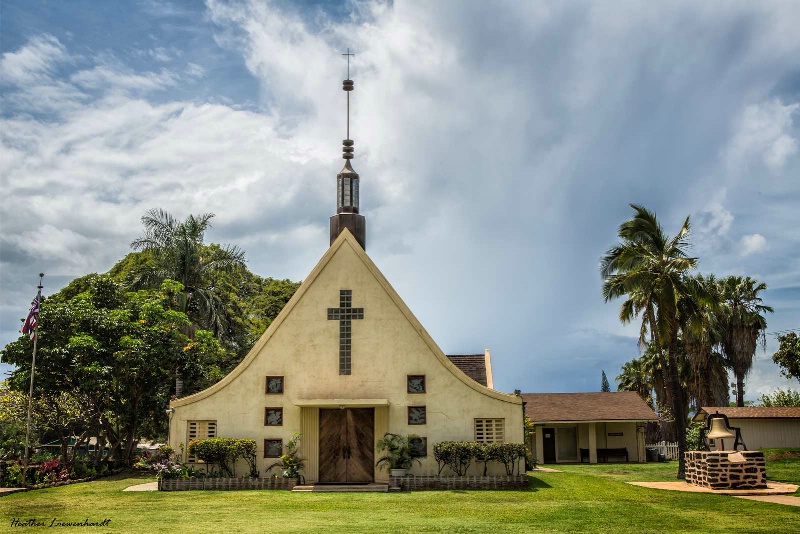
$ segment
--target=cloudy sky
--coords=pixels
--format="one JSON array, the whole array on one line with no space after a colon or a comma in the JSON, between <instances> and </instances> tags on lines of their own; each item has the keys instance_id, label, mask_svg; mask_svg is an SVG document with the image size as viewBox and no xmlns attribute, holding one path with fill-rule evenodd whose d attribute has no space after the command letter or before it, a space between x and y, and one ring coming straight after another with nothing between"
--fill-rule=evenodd
<instances>
[{"instance_id":1,"label":"cloudy sky","mask_svg":"<svg viewBox=\"0 0 800 534\"><path fill-rule=\"evenodd\" d=\"M654 211L671 234L689 214L693 223L693 249L703 273L751 275L768 283L769 332L800 327L800 6L797 2L353 1L349 2L183 1L179 2L2 0L0 7L0 180L0 346L16 338L41 271L46 272L44 294L55 292L75 276L108 270L141 232L140 216L156 206L182 217L207 211L217 214L207 239L245 248L250 269L263 276L303 280L328 247L328 217L335 212L335 181L344 129L344 50L355 50L352 132L368 230L368 253L447 354L492 350L496 387L536 392L598 391L602 368L612 380L621 364L637 355L636 328L618 324L618 303L603 303L598 263L635 201ZM793 384L783 379L769 357L778 344L771 334L748 381L748 398Z\"/></svg>"}]
</instances>

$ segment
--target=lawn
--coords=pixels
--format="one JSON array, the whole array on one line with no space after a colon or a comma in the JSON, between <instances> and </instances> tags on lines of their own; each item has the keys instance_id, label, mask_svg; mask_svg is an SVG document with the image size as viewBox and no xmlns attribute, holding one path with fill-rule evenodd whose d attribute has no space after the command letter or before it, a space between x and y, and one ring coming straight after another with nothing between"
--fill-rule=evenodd
<instances>
[{"instance_id":1,"label":"lawn","mask_svg":"<svg viewBox=\"0 0 800 534\"><path fill-rule=\"evenodd\" d=\"M328 532L437 532L524 532L539 531L562 532L654 532L675 531L709 532L741 530L745 524L748 532L800 532L800 514L798 508L715 495L656 490L628 485L627 480L673 480L676 463L658 464L563 465L563 473L532 473L530 491L452 491L379 494L295 493L280 491L196 492L121 492L125 487L153 479L143 475L124 475L86 483L0 497L0 526L9 527L13 518L23 521L32 518L48 524L56 517L59 521L112 520L107 528L89 530L108 532L293 532L313 530ZM780 460L784 466L796 479L800 458ZM61 528L61 532L86 532L87 528ZM37 531L37 527L12 530ZM767 472L773 478L771 461Z\"/></svg>"}]
</instances>

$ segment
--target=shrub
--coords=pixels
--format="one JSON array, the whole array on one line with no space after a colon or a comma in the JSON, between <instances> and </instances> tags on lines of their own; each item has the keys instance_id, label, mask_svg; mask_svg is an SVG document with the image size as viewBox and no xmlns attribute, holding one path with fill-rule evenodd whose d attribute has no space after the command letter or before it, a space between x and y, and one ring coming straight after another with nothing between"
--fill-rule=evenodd
<instances>
[{"instance_id":1,"label":"shrub","mask_svg":"<svg viewBox=\"0 0 800 534\"><path fill-rule=\"evenodd\" d=\"M701 437L701 429L705 426L702 424L697 422L693 422L686 428L686 444L687 450L692 451L705 450L706 446L704 441Z\"/></svg>"},{"instance_id":2,"label":"shrub","mask_svg":"<svg viewBox=\"0 0 800 534\"><path fill-rule=\"evenodd\" d=\"M228 476L235 476L235 464L238 459L243 458L247 461L252 475L255 468L256 446L255 440L247 439L224 438L220 437L189 441L188 453L209 464L218 466L221 472Z\"/></svg>"},{"instance_id":3,"label":"shrub","mask_svg":"<svg viewBox=\"0 0 800 534\"><path fill-rule=\"evenodd\" d=\"M304 461L297 453L299 447L300 433L295 432L284 447L285 453L281 456L279 460L267 467L266 471L268 472L275 467L279 467L282 471L283 477L290 478L294 478L299 477L304 465ZM251 474L255 468L254 464L251 468ZM257 476L257 470L254 476Z\"/></svg>"},{"instance_id":4,"label":"shrub","mask_svg":"<svg viewBox=\"0 0 800 534\"><path fill-rule=\"evenodd\" d=\"M158 447L156 455L157 455L158 459L163 460L167 460L173 458L174 454L174 449L170 446L165 444Z\"/></svg>"},{"instance_id":5,"label":"shrub","mask_svg":"<svg viewBox=\"0 0 800 534\"><path fill-rule=\"evenodd\" d=\"M440 476L445 466L449 467L455 474L461 476L465 475L473 459L484 463L483 475L487 474L489 462L496 461L503 464L507 475L514 475L515 468L519 474L519 460L526 458L526 449L523 443L489 443L467 442L439 442L433 446L434 456L439 468L438 472Z\"/></svg>"},{"instance_id":6,"label":"shrub","mask_svg":"<svg viewBox=\"0 0 800 534\"><path fill-rule=\"evenodd\" d=\"M489 461L499 460L499 447L503 444L497 443L475 443L474 449L475 453L475 459L484 463L483 476L487 475Z\"/></svg>"},{"instance_id":7,"label":"shrub","mask_svg":"<svg viewBox=\"0 0 800 534\"><path fill-rule=\"evenodd\" d=\"M503 464L507 475L514 475L515 465L519 475L519 460L525 458L526 454L526 450L524 445L520 443L504 443L498 444L495 459Z\"/></svg>"},{"instance_id":8,"label":"shrub","mask_svg":"<svg viewBox=\"0 0 800 534\"><path fill-rule=\"evenodd\" d=\"M3 477L2 482L2 487L15 487L19 486L23 484L23 474L22 467L18 464L15 463L8 466Z\"/></svg>"},{"instance_id":9,"label":"shrub","mask_svg":"<svg viewBox=\"0 0 800 534\"><path fill-rule=\"evenodd\" d=\"M446 465L459 476L465 475L472 461L476 454L476 449L478 445L476 442L449 442L441 442L434 445L434 457L439 465L439 474L441 475L442 469Z\"/></svg>"},{"instance_id":10,"label":"shrub","mask_svg":"<svg viewBox=\"0 0 800 534\"><path fill-rule=\"evenodd\" d=\"M409 469L414 461L421 463L415 455L410 445L411 439L416 438L416 435L403 436L387 432L376 444L376 451L381 452L386 451L377 461L376 466L386 465L390 469Z\"/></svg>"}]
</instances>

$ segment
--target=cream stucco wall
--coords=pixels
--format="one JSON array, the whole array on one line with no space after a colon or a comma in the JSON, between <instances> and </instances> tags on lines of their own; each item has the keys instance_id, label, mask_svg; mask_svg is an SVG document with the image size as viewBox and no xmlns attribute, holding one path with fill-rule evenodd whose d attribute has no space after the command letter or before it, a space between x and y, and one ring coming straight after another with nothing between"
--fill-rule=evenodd
<instances>
[{"instance_id":1,"label":"cream stucco wall","mask_svg":"<svg viewBox=\"0 0 800 534\"><path fill-rule=\"evenodd\" d=\"M740 419L730 418L729 423L734 427L739 427L744 441L749 450L764 448L795 447L800 447L800 419ZM732 445L734 440L725 440L726 446Z\"/></svg>"},{"instance_id":2,"label":"cream stucco wall","mask_svg":"<svg viewBox=\"0 0 800 534\"><path fill-rule=\"evenodd\" d=\"M543 428L554 428L556 437L556 463L563 462L567 463L579 461L580 457L580 449L591 449L590 442L590 434L594 425L596 448L627 448L629 462L644 462L645 458L643 436L641 432L637 432L637 422L625 421L599 421L597 422L575 423L536 423L535 455L540 464L544 458L542 432ZM566 434L559 429L575 429L577 445L577 456L563 457L559 445L559 441ZM622 433L622 436L608 435Z\"/></svg>"},{"instance_id":3,"label":"cream stucco wall","mask_svg":"<svg viewBox=\"0 0 800 534\"><path fill-rule=\"evenodd\" d=\"M437 472L431 449L434 443L446 440L474 440L474 418L504 418L506 442L523 442L522 399L483 387L462 373L445 356L350 234L345 230L331 247L278 317L239 366L220 382L205 391L174 401L170 425L170 444L177 449L180 443L186 443L187 422L193 420L217 420L217 436L255 439L258 446L258 466L261 471L275 460L263 458L263 439L289 439L293 432L303 432L301 453L308 459L305 474L308 481L316 481L318 446L318 407L323 404L333 406L376 406L376 440L384 431L428 437L428 458L411 472ZM364 309L364 320L352 320L352 375L338 375L339 321L327 320L327 308L339 306L340 289L352 289L352 307ZM283 407L285 423L280 427L264 426L264 407ZM427 425L407 425L407 406L427 406ZM406 379L409 374L426 375L426 394L407 394ZM283 395L265 395L265 376L285 376ZM376 473L376 480L385 479L384 473Z\"/></svg>"}]
</instances>

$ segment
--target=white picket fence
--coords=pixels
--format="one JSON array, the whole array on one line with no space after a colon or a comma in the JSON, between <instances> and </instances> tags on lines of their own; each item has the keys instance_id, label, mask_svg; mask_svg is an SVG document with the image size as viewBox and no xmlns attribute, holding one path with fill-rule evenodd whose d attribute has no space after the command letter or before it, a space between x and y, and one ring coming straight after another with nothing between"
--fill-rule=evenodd
<instances>
[{"instance_id":1,"label":"white picket fence","mask_svg":"<svg viewBox=\"0 0 800 534\"><path fill-rule=\"evenodd\" d=\"M665 459L674 460L678 459L678 442L670 442L662 441L655 444L647 444L645 448L653 448L658 449L659 453L664 455L667 458Z\"/></svg>"}]
</instances>

